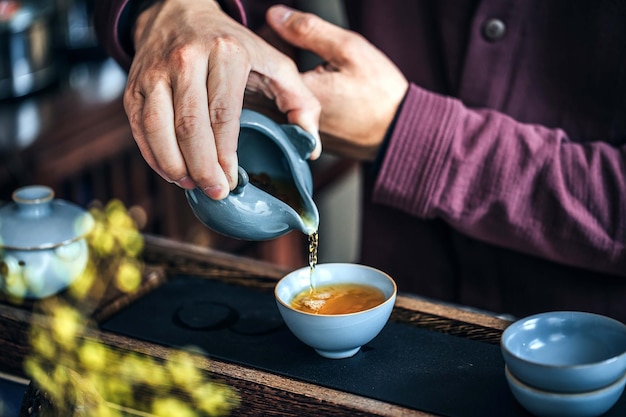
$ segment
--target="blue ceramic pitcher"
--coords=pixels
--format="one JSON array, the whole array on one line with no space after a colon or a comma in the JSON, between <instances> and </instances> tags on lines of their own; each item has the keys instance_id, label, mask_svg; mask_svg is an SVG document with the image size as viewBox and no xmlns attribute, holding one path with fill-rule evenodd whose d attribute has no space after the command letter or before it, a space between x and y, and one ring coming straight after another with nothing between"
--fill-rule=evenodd
<instances>
[{"instance_id":1,"label":"blue ceramic pitcher","mask_svg":"<svg viewBox=\"0 0 626 417\"><path fill-rule=\"evenodd\" d=\"M271 119L259 113L244 108L240 120L240 130L237 154L239 162L238 186L224 200L214 200L208 197L198 188L185 191L188 202L197 218L210 229L227 236L245 240L267 240L283 235L292 230L299 230L306 234L311 234L318 230L319 214L312 197L312 175L307 161L316 144L315 138L298 126L278 124Z\"/></svg>"}]
</instances>

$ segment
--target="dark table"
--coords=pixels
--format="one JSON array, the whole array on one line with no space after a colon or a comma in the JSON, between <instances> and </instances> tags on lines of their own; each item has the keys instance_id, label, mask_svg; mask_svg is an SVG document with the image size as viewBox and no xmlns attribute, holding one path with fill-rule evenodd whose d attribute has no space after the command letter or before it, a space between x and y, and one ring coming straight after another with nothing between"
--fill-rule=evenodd
<instances>
[{"instance_id":1,"label":"dark table","mask_svg":"<svg viewBox=\"0 0 626 417\"><path fill-rule=\"evenodd\" d=\"M275 282L288 271L273 264L232 255L214 250L147 235L142 256L145 266L141 285L129 295L110 288L89 313L94 324L89 334L112 348L163 360L173 352L194 344L202 347L202 353L195 353L197 370L235 389L242 400L233 415L307 415L398 416L460 415L468 403L478 411L488 409L498 414L498 407L512 406L504 381L504 374L498 345L501 331L510 323L494 316L400 294L390 322L380 335L352 359L336 361L321 358L294 338L276 317L272 290ZM24 379L23 362L29 353L28 336L32 326L39 326L37 303L29 302L16 304L7 299L0 302L0 372ZM237 323L210 332L173 324L167 308L179 309L188 302L210 301L212 297L236 308L238 316ZM506 399L495 403L489 390L495 389ZM459 397L448 399L436 392L454 393ZM485 401L471 398L481 391ZM402 386L392 381L404 381Z\"/></svg>"}]
</instances>

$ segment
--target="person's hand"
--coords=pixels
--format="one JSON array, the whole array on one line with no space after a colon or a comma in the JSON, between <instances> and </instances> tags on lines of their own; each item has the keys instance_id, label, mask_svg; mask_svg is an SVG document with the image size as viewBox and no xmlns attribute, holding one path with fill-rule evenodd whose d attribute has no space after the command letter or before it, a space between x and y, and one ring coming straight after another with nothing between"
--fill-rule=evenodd
<instances>
[{"instance_id":1,"label":"person's hand","mask_svg":"<svg viewBox=\"0 0 626 417\"><path fill-rule=\"evenodd\" d=\"M302 13L283 6L274 6L268 10L266 17L269 24L283 39L297 47L312 51L326 62L303 75L304 81L321 103L320 128L325 150L362 160L370 160L374 159L399 106L408 88L408 81L395 65L380 51L360 35L333 25L311 14Z\"/></svg>"},{"instance_id":2,"label":"person's hand","mask_svg":"<svg viewBox=\"0 0 626 417\"><path fill-rule=\"evenodd\" d=\"M170 0L156 3L138 17L133 34L136 53L129 74L123 101L133 135L146 162L165 179L187 189L198 187L214 200L224 198L237 184L237 147L240 115L245 89L259 92L275 102L277 108L286 115L289 122L299 125L317 137L320 104L303 82L293 61L272 47L252 32L226 15L215 1L181 0ZM322 147L318 139L318 146L312 155L313 159L319 156Z\"/></svg>"}]
</instances>

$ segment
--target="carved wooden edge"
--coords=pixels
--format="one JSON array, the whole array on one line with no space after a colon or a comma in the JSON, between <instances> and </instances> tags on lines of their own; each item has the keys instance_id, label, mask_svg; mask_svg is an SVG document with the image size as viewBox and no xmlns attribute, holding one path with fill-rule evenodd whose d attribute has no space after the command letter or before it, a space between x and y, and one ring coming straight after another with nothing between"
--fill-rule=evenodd
<instances>
[{"instance_id":1,"label":"carved wooden edge","mask_svg":"<svg viewBox=\"0 0 626 417\"><path fill-rule=\"evenodd\" d=\"M262 411L267 411L274 415L297 416L310 414L313 406L317 415L332 416L343 416L418 417L432 417L432 414L399 406L341 391L324 387L283 376L206 357L195 353L194 358L197 368L206 372L213 378L237 390L242 398L242 404L234 413L239 416L252 416L265 415ZM175 350L148 342L132 340L109 332L100 332L100 336L107 345L162 359L166 359ZM279 414L276 406L280 400L280 404L289 403L289 411L282 406Z\"/></svg>"},{"instance_id":2,"label":"carved wooden edge","mask_svg":"<svg viewBox=\"0 0 626 417\"><path fill-rule=\"evenodd\" d=\"M28 385L30 381L26 378L3 372L0 372L0 379L2 379L18 384L25 386L27 386Z\"/></svg>"},{"instance_id":3,"label":"carved wooden edge","mask_svg":"<svg viewBox=\"0 0 626 417\"><path fill-rule=\"evenodd\" d=\"M414 410L297 380L287 377L210 358L197 354L194 358L196 365L207 377L222 382L238 392L241 397L241 405L235 410L234 415L253 416L268 414L276 415L275 404L282 403L281 412L284 416L307 415L313 406L319 415L334 416L349 415L358 417L373 416L428 417L433 415L418 410ZM0 332L5 340L7 336L18 343L10 347L15 348L9 357L0 360L0 364L6 371L14 374L22 370L15 369L28 353L28 349L23 341L27 339L28 326L33 322L33 313L13 307L0 305L0 314L4 319L0 324ZM177 350L164 346L94 329L88 334L112 348L137 353L164 360ZM13 362L7 369L7 360ZM443 313L436 309L432 312ZM399 304L404 305L402 299Z\"/></svg>"},{"instance_id":4,"label":"carved wooden edge","mask_svg":"<svg viewBox=\"0 0 626 417\"><path fill-rule=\"evenodd\" d=\"M430 314L466 323L502 331L512 323L510 321L491 315L476 311L466 310L455 306L451 306L413 297L399 295L396 300L396 307Z\"/></svg>"},{"instance_id":5,"label":"carved wooden edge","mask_svg":"<svg viewBox=\"0 0 626 417\"><path fill-rule=\"evenodd\" d=\"M203 277L215 278L241 285L249 285L266 288L272 288L277 280L284 276L289 270L266 262L250 259L195 245L175 242L169 239L145 234L146 254L149 261L158 261L167 273L180 273ZM477 328L472 330L472 338L479 339L476 332L490 333L485 339L490 339L491 343L496 343L502 330L508 326L511 322L489 314L475 311L465 310L456 306L451 306L423 299L398 294L395 312L405 314L395 314L392 318L400 321L415 323L415 317L410 317L411 311L418 312L414 315L441 317L442 321L466 323ZM223 267L222 271L214 269Z\"/></svg>"},{"instance_id":6,"label":"carved wooden edge","mask_svg":"<svg viewBox=\"0 0 626 417\"><path fill-rule=\"evenodd\" d=\"M503 331L511 322L497 316L479 311L467 310L456 306L442 304L410 296L398 296L390 319L395 322L403 323L431 330L449 335L496 345L500 344Z\"/></svg>"},{"instance_id":7,"label":"carved wooden edge","mask_svg":"<svg viewBox=\"0 0 626 417\"><path fill-rule=\"evenodd\" d=\"M378 416L383 417L433 417L431 414L328 388L259 370L238 365L206 357L200 354L191 354L197 367L209 379L229 386L239 394L241 402L231 415L244 416L275 415L290 416L309 415L313 409L317 414L331 417L348 415L356 417ZM8 355L0 355L0 371L21 378L25 377L20 365L30 351L26 345L30 325L37 320L35 313L0 304L0 315L3 319L0 323L0 342L4 344L3 348L13 348ZM110 348L127 352L133 352L160 360L165 360L175 353L176 349L134 339L108 332L93 329L85 336L98 340ZM6 345L8 336L17 343L12 346ZM132 410L126 410L129 414L142 415L150 415L143 412L136 413Z\"/></svg>"},{"instance_id":8,"label":"carved wooden edge","mask_svg":"<svg viewBox=\"0 0 626 417\"><path fill-rule=\"evenodd\" d=\"M144 237L146 256L162 256L169 259L176 258L184 258L186 262L194 263L207 264L217 267L222 267L226 269L237 270L244 272L252 276L267 277L277 280L287 274L290 270L268 262L242 257L210 248L182 242L174 241L170 239L147 234Z\"/></svg>"},{"instance_id":9,"label":"carved wooden edge","mask_svg":"<svg viewBox=\"0 0 626 417\"><path fill-rule=\"evenodd\" d=\"M32 323L32 314L28 311L6 305L0 303L0 342L0 370L9 374L20 377L25 377L22 367L22 363L24 359L30 353L29 338L29 330Z\"/></svg>"},{"instance_id":10,"label":"carved wooden edge","mask_svg":"<svg viewBox=\"0 0 626 417\"><path fill-rule=\"evenodd\" d=\"M184 259L189 270L198 270L209 265L226 268L224 270L232 270L258 278L266 278L270 281L278 280L291 271L285 268L267 262L242 257L213 249L192 244L174 241L170 239L151 235L144 235L146 246L146 253L151 257L160 257L165 260L178 258ZM395 306L423 312L481 326L502 330L508 326L510 322L492 315L474 311L464 310L455 306L449 306L432 301L398 294Z\"/></svg>"},{"instance_id":11,"label":"carved wooden edge","mask_svg":"<svg viewBox=\"0 0 626 417\"><path fill-rule=\"evenodd\" d=\"M146 263L158 263L151 268L161 269L160 278L152 281L148 280L143 284L147 288L142 288L138 293L125 297L104 308L93 317L100 322L138 298L178 274L184 274L201 278L214 279L231 284L271 290L279 279L287 273L286 269L266 262L254 260L191 244L180 243L169 239L145 235L146 248L144 254ZM399 294L391 318L394 321L493 344L498 344L502 330L511 323L496 316L481 312L463 309L459 307L408 295Z\"/></svg>"},{"instance_id":12,"label":"carved wooden edge","mask_svg":"<svg viewBox=\"0 0 626 417\"><path fill-rule=\"evenodd\" d=\"M138 289L130 293L117 292L105 298L101 304L97 307L91 315L91 317L95 322L100 323L112 316L131 304L135 301L157 288L165 282L167 278L165 271L161 268L150 266L146 266L143 271L142 282Z\"/></svg>"}]
</instances>

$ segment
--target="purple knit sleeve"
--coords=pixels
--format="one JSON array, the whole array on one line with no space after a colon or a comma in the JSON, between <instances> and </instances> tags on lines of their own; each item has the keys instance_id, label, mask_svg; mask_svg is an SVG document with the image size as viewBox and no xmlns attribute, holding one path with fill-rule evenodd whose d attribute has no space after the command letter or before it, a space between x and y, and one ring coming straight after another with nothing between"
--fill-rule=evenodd
<instances>
[{"instance_id":1,"label":"purple knit sleeve","mask_svg":"<svg viewBox=\"0 0 626 417\"><path fill-rule=\"evenodd\" d=\"M131 24L134 22L124 22L122 16L126 8L129 7L133 0L98 0L95 2L94 17L94 22L97 35L101 44L107 53L117 61L124 69L128 70L132 61L132 56L133 46L126 43L121 34L125 30L130 30L121 26ZM245 25L246 21L245 13L240 0L221 0L219 2L222 9L235 19Z\"/></svg>"},{"instance_id":2,"label":"purple knit sleeve","mask_svg":"<svg viewBox=\"0 0 626 417\"><path fill-rule=\"evenodd\" d=\"M109 55L115 59L123 68L127 69L130 67L131 57L127 51L128 46L124 47L119 39L119 21L123 10L129 4L129 0L99 0L95 2L94 17L94 23L96 32L101 45Z\"/></svg>"},{"instance_id":3,"label":"purple knit sleeve","mask_svg":"<svg viewBox=\"0 0 626 417\"><path fill-rule=\"evenodd\" d=\"M467 109L460 101L434 94L412 84L390 140L376 183L373 196L375 202L394 207L420 218L440 218L468 235L481 240L570 265L626 276L626 146L616 147L603 142L581 144L571 142L562 130L520 123L497 111Z\"/></svg>"}]
</instances>

